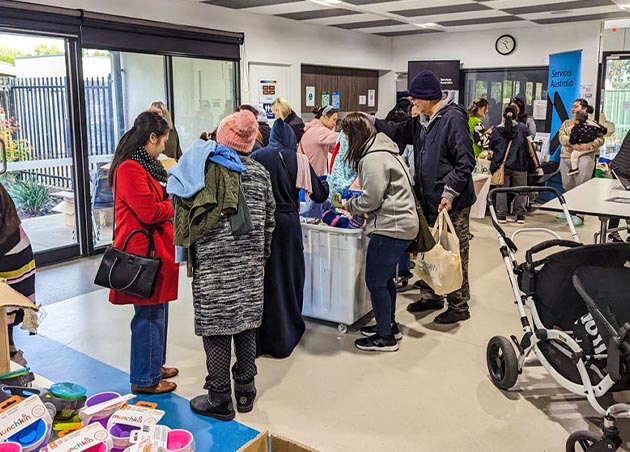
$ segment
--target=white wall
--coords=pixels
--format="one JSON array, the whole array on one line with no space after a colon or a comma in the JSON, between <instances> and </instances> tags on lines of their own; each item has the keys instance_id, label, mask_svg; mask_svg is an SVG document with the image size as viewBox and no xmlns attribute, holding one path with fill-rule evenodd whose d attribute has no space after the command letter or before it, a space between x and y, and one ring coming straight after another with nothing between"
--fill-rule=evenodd
<instances>
[{"instance_id":1,"label":"white wall","mask_svg":"<svg viewBox=\"0 0 630 452\"><path fill-rule=\"evenodd\" d=\"M245 41L242 70L242 99L249 99L247 62L285 64L290 65L290 90L289 101L298 110L301 103L301 64L312 64L382 70L391 70L392 39L362 33L294 21L278 17L266 16L222 8L189 0L49 0L35 2L44 4L173 23L245 33ZM396 100L394 86L379 90L379 114L386 114Z\"/></svg>"},{"instance_id":2,"label":"white wall","mask_svg":"<svg viewBox=\"0 0 630 452\"><path fill-rule=\"evenodd\" d=\"M394 55L393 70L398 71L407 71L407 61L412 60L433 59L460 60L465 68L492 68L534 66L548 66L549 54L582 49L582 84L590 84L597 85L597 71L599 59L599 50L601 22L595 21L576 24L563 24L511 29L453 33L441 33L399 37L394 38ZM507 32L516 38L517 44L515 52L507 56L500 56L495 49L495 43L498 37Z\"/></svg>"}]
</instances>

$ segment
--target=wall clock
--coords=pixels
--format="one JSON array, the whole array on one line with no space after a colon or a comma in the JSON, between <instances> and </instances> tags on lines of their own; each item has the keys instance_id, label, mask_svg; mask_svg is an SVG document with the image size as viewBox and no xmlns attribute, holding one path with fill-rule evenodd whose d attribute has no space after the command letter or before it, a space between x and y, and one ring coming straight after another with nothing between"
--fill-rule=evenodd
<instances>
[{"instance_id":1,"label":"wall clock","mask_svg":"<svg viewBox=\"0 0 630 452\"><path fill-rule=\"evenodd\" d=\"M495 48L498 53L502 55L508 55L514 52L516 45L516 41L514 37L506 34L499 37L495 44Z\"/></svg>"}]
</instances>

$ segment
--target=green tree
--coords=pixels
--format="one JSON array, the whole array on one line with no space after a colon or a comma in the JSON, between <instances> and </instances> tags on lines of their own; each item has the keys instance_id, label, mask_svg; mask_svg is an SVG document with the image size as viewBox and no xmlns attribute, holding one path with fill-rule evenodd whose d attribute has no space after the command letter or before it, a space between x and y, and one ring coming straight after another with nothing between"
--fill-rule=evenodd
<instances>
[{"instance_id":1,"label":"green tree","mask_svg":"<svg viewBox=\"0 0 630 452\"><path fill-rule=\"evenodd\" d=\"M62 55L65 53L54 44L50 45L46 43L39 43L34 49L33 53L35 56L50 55Z\"/></svg>"},{"instance_id":2,"label":"green tree","mask_svg":"<svg viewBox=\"0 0 630 452\"><path fill-rule=\"evenodd\" d=\"M630 60L609 60L607 64L606 79L606 87L610 89L630 89Z\"/></svg>"}]
</instances>

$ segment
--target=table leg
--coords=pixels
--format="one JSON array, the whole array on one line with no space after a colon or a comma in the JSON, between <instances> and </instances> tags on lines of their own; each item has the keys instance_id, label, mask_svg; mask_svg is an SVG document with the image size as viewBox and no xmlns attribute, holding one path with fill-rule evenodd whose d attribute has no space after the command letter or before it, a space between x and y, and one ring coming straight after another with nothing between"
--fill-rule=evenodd
<instances>
[{"instance_id":1,"label":"table leg","mask_svg":"<svg viewBox=\"0 0 630 452\"><path fill-rule=\"evenodd\" d=\"M599 218L601 224L600 228L599 243L606 243L607 241L608 225L608 218L600 217Z\"/></svg>"}]
</instances>

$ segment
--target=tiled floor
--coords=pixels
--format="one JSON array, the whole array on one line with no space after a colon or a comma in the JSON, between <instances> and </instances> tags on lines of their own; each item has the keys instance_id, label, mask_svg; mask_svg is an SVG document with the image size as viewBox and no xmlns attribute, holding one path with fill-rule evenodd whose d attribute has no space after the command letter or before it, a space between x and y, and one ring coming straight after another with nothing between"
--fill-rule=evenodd
<instances>
[{"instance_id":1,"label":"tiled floor","mask_svg":"<svg viewBox=\"0 0 630 452\"><path fill-rule=\"evenodd\" d=\"M405 292L399 299L398 319L402 326L404 337L398 354L363 354L353 347L356 331L341 336L334 326L310 321L303 341L292 356L285 360L259 359L257 383L259 393L254 412L236 417L238 421L259 430L269 430L302 442L322 451L371 451L527 452L562 451L567 437L573 431L585 428L595 431L599 418L586 401L563 390L539 367L527 367L514 389L506 393L496 390L487 376L485 353L487 341L494 335L520 334L521 327L497 246L496 234L486 221L473 221L470 270L472 293L471 320L455 326L440 326L431 322L435 314L415 316L406 312L405 305L414 298L414 291ZM106 291L95 291L49 305L47 318L41 328L41 335L121 370L128 371L130 307L116 307L108 304ZM205 374L204 353L199 339L193 333L191 283L181 270L179 302L172 304L169 337L169 364L181 368L178 395L188 398L201 393ZM567 229L551 215L541 213L529 218L530 225L549 226L560 231ZM584 241L591 241L598 224L590 219L580 232ZM540 235L523 236L521 251L543 239ZM30 361L31 368L45 376L49 362ZM69 265L65 271L83 273L83 261ZM38 337L20 337L20 341L30 341L26 350L37 345ZM628 423L621 423L626 438L630 439ZM72 363L68 363L68 379L72 379ZM42 277L58 269L40 271ZM624 394L614 396L623 401Z\"/></svg>"}]
</instances>

